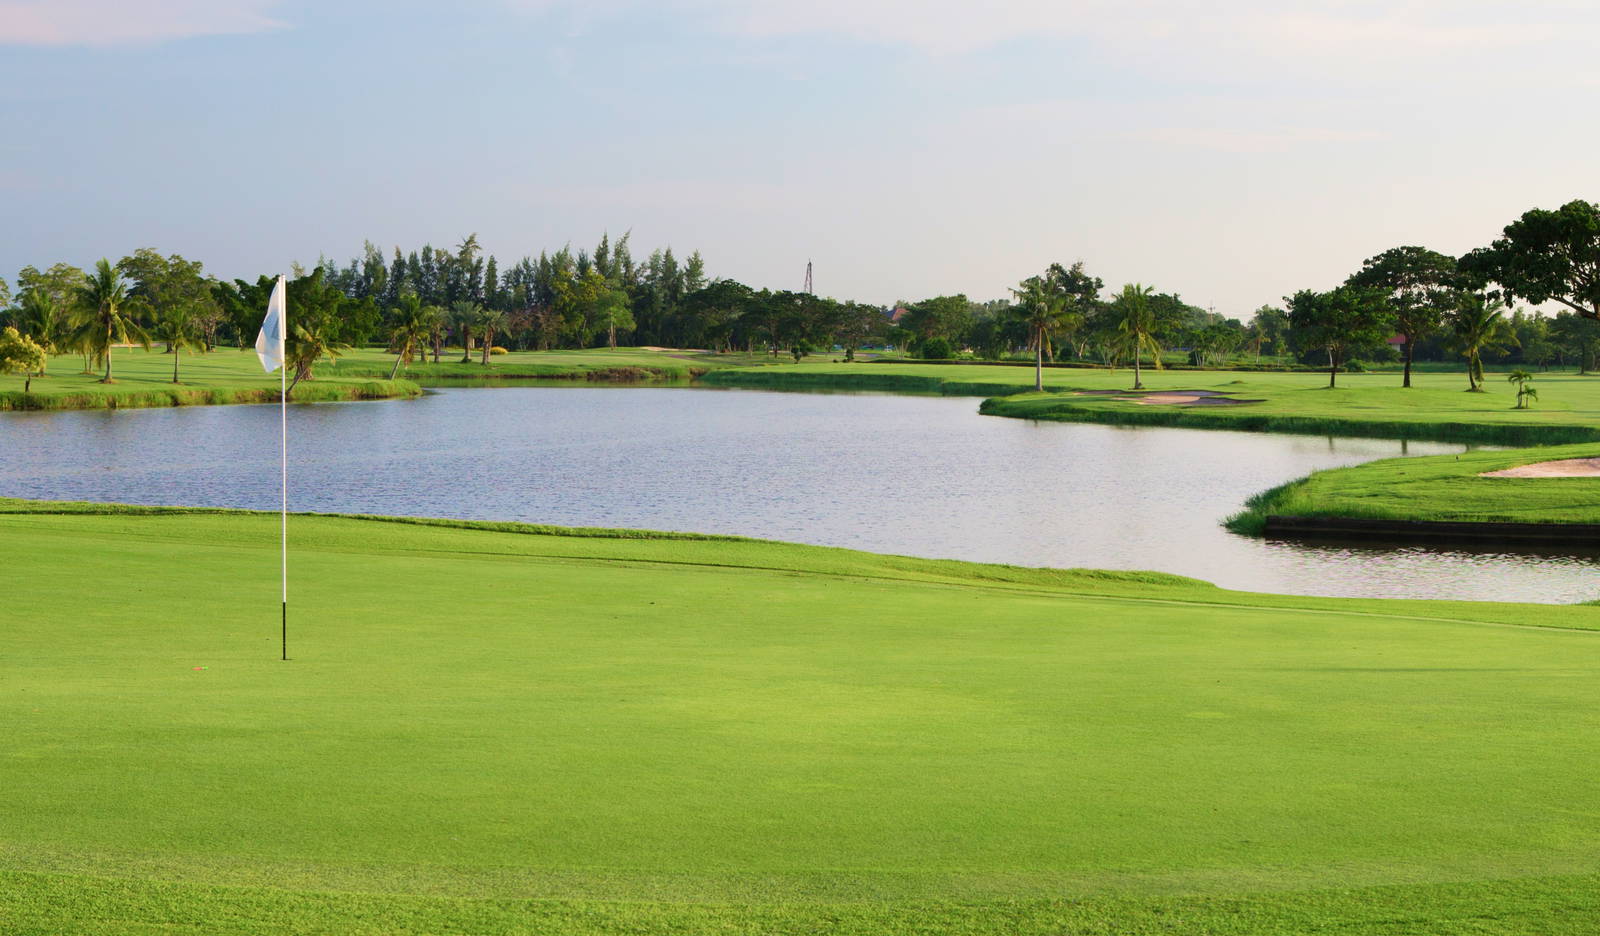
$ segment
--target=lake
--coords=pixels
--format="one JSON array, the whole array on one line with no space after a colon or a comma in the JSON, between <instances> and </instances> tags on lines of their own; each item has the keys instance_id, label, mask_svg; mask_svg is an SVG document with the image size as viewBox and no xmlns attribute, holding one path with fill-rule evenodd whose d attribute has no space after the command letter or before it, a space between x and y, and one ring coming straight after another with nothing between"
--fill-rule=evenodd
<instances>
[{"instance_id":1,"label":"lake","mask_svg":"<svg viewBox=\"0 0 1600 936\"><path fill-rule=\"evenodd\" d=\"M1214 431L1043 423L979 416L974 398L576 385L442 390L417 400L295 406L289 409L291 510L431 516L725 533L910 555L1041 566L1157 570L1202 578L1230 588L1298 594L1567 602L1600 598L1600 563L1595 556L1427 548L1349 548L1264 541L1232 535L1218 524L1252 494L1316 470L1393 456L1461 452L1462 445ZM17 497L277 509L279 408L266 405L168 409L6 414L0 421L0 494Z\"/></svg>"}]
</instances>

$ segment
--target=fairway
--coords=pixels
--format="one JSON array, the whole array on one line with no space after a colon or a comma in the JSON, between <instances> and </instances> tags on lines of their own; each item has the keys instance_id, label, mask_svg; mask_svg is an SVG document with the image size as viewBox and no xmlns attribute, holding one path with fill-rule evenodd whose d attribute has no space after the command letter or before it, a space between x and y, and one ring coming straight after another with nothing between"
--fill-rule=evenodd
<instances>
[{"instance_id":1,"label":"fairway","mask_svg":"<svg viewBox=\"0 0 1600 936\"><path fill-rule=\"evenodd\" d=\"M1600 912L1600 810L1600 608L1315 599L1233 593L1170 576L1015 569L718 538L544 533L511 526L291 518L291 662L277 661L276 516L185 512L116 513L13 501L0 505L8 588L0 789L0 930L7 932L702 932L1125 932L1591 932Z\"/></svg>"}]
</instances>

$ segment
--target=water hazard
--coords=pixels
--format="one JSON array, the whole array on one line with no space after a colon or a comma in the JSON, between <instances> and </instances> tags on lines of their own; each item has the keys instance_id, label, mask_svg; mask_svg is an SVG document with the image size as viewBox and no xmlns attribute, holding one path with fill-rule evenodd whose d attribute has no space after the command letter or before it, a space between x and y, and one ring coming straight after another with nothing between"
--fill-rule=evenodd
<instances>
[{"instance_id":1,"label":"water hazard","mask_svg":"<svg viewBox=\"0 0 1600 936\"><path fill-rule=\"evenodd\" d=\"M1463 452L1461 445L1228 432L1041 423L978 416L976 399L579 386L444 390L417 400L290 407L291 508L727 533L911 555L1044 566L1158 570L1202 578L1230 588L1298 594L1567 602L1600 598L1600 561L1594 556L1466 551L1425 546L1378 549L1265 542L1230 534L1217 523L1252 494L1315 470L1391 456ZM276 509L279 410L264 405L178 409L7 414L0 422L0 494L20 497Z\"/></svg>"}]
</instances>

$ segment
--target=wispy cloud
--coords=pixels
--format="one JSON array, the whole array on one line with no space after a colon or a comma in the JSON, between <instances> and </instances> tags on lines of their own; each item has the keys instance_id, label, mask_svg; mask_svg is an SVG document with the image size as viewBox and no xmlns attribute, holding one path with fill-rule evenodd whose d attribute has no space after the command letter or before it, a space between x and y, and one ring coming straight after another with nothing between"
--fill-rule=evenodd
<instances>
[{"instance_id":1,"label":"wispy cloud","mask_svg":"<svg viewBox=\"0 0 1600 936\"><path fill-rule=\"evenodd\" d=\"M88 45L92 46L155 42L209 35L250 33L282 28L284 24L268 15L275 0L143 0L139 2L112 0L0 0L0 44L56 46Z\"/></svg>"}]
</instances>

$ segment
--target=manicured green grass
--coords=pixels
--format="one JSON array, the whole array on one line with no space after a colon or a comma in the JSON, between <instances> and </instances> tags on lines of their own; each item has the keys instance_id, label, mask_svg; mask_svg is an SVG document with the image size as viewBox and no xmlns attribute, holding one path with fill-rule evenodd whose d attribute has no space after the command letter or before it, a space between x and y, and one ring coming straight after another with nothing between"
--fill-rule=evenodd
<instances>
[{"instance_id":1,"label":"manicured green grass","mask_svg":"<svg viewBox=\"0 0 1600 936\"><path fill-rule=\"evenodd\" d=\"M303 382L294 389L293 400L308 402L416 395L422 386L532 379L571 379L601 381L685 381L719 367L749 367L790 361L761 355L650 351L634 348L512 353L491 356L490 366L460 360L460 349L444 354L439 364L417 361L389 381L395 356L371 348L351 350L337 360L318 365L315 380ZM0 409L68 409L269 402L278 399L279 377L262 371L253 351L221 347L205 355L185 354L180 363L181 384L172 384L172 357L157 350L121 349L114 351L114 385L99 383L100 374L83 374L80 356L53 357L46 377L34 379L31 392L24 398L22 377L0 374Z\"/></svg>"},{"instance_id":2,"label":"manicured green grass","mask_svg":"<svg viewBox=\"0 0 1600 936\"><path fill-rule=\"evenodd\" d=\"M1576 445L1383 460L1350 467L1322 471L1252 498L1247 510L1227 521L1230 528L1242 533L1259 534L1268 515L1336 517L1417 521L1548 523L1600 523L1600 478L1523 478L1481 477L1482 473L1545 461L1600 457L1600 444Z\"/></svg>"},{"instance_id":3,"label":"manicured green grass","mask_svg":"<svg viewBox=\"0 0 1600 936\"><path fill-rule=\"evenodd\" d=\"M987 567L719 537L561 532L324 517L291 518L291 662L278 662L277 517L246 513L99 508L0 501L6 635L0 694L0 930L9 933L1340 933L1589 933L1599 924L1600 747L1600 607L1320 599L1235 593L1169 575Z\"/></svg>"},{"instance_id":4,"label":"manicured green grass","mask_svg":"<svg viewBox=\"0 0 1600 936\"><path fill-rule=\"evenodd\" d=\"M722 354L693 351L664 351L635 348L535 351L521 351L492 355L486 367L477 351L464 363L460 347L445 351L436 365L429 356L402 367L398 375L430 386L466 382L554 379L605 381L685 381L719 368L762 366L791 363L789 357L775 358L769 355L741 353ZM356 376L386 377L393 367L395 355L375 349L360 349L344 355L331 369L331 373Z\"/></svg>"},{"instance_id":5,"label":"manicured green grass","mask_svg":"<svg viewBox=\"0 0 1600 936\"><path fill-rule=\"evenodd\" d=\"M727 386L857 389L987 396L981 410L986 414L1030 419L1466 441L1513 445L1554 444L1600 440L1600 377L1550 373L1537 376L1542 398L1533 410L1515 410L1511 387L1491 382L1489 393L1465 393L1461 374L1417 374L1412 389L1402 389L1396 374L1341 374L1338 389L1326 388L1326 374L1217 371L1145 371L1143 381L1148 390L1196 389L1217 391L1247 402L1237 405L1148 405L1109 395L1078 395L1075 391L1127 390L1132 384L1131 370L1060 368L1044 372L1045 393L1034 393L1031 368L877 363L873 364L806 364L778 369L717 371L702 381Z\"/></svg>"},{"instance_id":6,"label":"manicured green grass","mask_svg":"<svg viewBox=\"0 0 1600 936\"><path fill-rule=\"evenodd\" d=\"M24 396L22 376L0 374L0 410L122 408L276 402L280 392L280 375L263 371L255 352L222 347L206 354L184 353L179 363L180 384L172 383L173 357L155 350L117 348L113 352L113 384L100 384L101 373L82 374L82 358L74 355L52 357L46 376L33 378L31 392ZM315 380L301 382L293 391L292 401L318 402L412 396L422 392L417 384L404 380L340 377L321 367ZM387 378L387 371L374 377Z\"/></svg>"}]
</instances>

